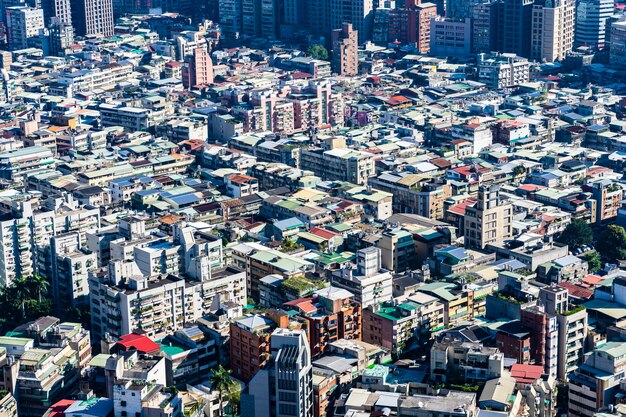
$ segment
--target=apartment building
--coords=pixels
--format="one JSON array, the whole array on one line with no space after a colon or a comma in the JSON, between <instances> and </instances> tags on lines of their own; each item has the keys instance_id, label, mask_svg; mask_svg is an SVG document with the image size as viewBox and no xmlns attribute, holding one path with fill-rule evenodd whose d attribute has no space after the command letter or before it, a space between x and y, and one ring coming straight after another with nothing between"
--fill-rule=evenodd
<instances>
[{"instance_id":1,"label":"apartment building","mask_svg":"<svg viewBox=\"0 0 626 417\"><path fill-rule=\"evenodd\" d=\"M513 86L530 81L530 64L528 60L513 54L478 54L478 80L486 84L488 88L499 89Z\"/></svg>"},{"instance_id":2,"label":"apartment building","mask_svg":"<svg viewBox=\"0 0 626 417\"><path fill-rule=\"evenodd\" d=\"M73 92L90 91L96 89L108 87L114 87L118 84L127 80L133 76L134 66L128 61L121 61L104 66L90 69L73 70L61 73L58 78L58 82L63 85L70 86Z\"/></svg>"},{"instance_id":3,"label":"apartment building","mask_svg":"<svg viewBox=\"0 0 626 417\"><path fill-rule=\"evenodd\" d=\"M524 327L530 331L530 359L533 364L542 367L544 373L553 378L557 378L558 368L558 357L559 333L557 317L553 315L548 314L543 306L535 306L520 310L521 322Z\"/></svg>"},{"instance_id":4,"label":"apartment building","mask_svg":"<svg viewBox=\"0 0 626 417\"><path fill-rule=\"evenodd\" d=\"M334 180L345 181L360 185L367 184L368 179L375 175L375 157L371 154L346 148L338 148L330 150L325 150L321 149L305 149L301 151L301 155L300 168L311 171L316 175L326 180Z\"/></svg>"},{"instance_id":5,"label":"apartment building","mask_svg":"<svg viewBox=\"0 0 626 417\"><path fill-rule=\"evenodd\" d=\"M465 212L464 235L465 246L469 248L474 248L483 249L489 244L503 241L512 237L512 214L513 210L511 204L507 203L502 203L499 198L499 192L497 186L481 186L479 190L477 202L472 206L468 206Z\"/></svg>"},{"instance_id":6,"label":"apartment building","mask_svg":"<svg viewBox=\"0 0 626 417\"><path fill-rule=\"evenodd\" d=\"M340 339L355 340L361 340L361 306L352 300L353 295L350 291L340 288L331 286L320 290L315 291L312 298L292 301L285 304L287 308L293 308L299 311L299 316L308 322L307 327L309 343L312 357L316 357L328 352L332 343Z\"/></svg>"},{"instance_id":7,"label":"apartment building","mask_svg":"<svg viewBox=\"0 0 626 417\"><path fill-rule=\"evenodd\" d=\"M431 380L436 382L455 383L471 383L482 382L500 377L503 373L504 355L496 348L484 346L480 343L462 342L445 339L440 342L435 342L431 350L430 363Z\"/></svg>"},{"instance_id":8,"label":"apartment building","mask_svg":"<svg viewBox=\"0 0 626 417\"><path fill-rule=\"evenodd\" d=\"M286 279L297 277L304 277L305 273L313 269L315 265L306 260L275 250L256 250L245 257L246 261L246 270L249 271L248 276L248 292L253 299L258 300L260 295L259 290L259 284L261 280L268 275L277 274Z\"/></svg>"},{"instance_id":9,"label":"apartment building","mask_svg":"<svg viewBox=\"0 0 626 417\"><path fill-rule=\"evenodd\" d=\"M392 173L388 172L369 179L368 184L373 188L393 194L393 211L397 213L405 213L416 214L425 217L439 220L443 219L445 212L445 208L444 204L447 199L452 196L452 188L444 182L435 180L419 174L410 174Z\"/></svg>"},{"instance_id":10,"label":"apartment building","mask_svg":"<svg viewBox=\"0 0 626 417\"><path fill-rule=\"evenodd\" d=\"M50 281L52 297L56 305L70 305L74 306L87 303L89 293L88 274L98 268L96 254L88 251L81 243L80 236L77 232L59 234L50 238L50 245L37 248L37 257L38 273Z\"/></svg>"},{"instance_id":11,"label":"apartment building","mask_svg":"<svg viewBox=\"0 0 626 417\"><path fill-rule=\"evenodd\" d=\"M271 349L270 346L270 337L273 329L277 327L277 323L267 317L257 314L253 314L236 320L230 323L230 364L234 377L246 383L250 381L259 370L265 368L269 363Z\"/></svg>"},{"instance_id":12,"label":"apartment building","mask_svg":"<svg viewBox=\"0 0 626 417\"><path fill-rule=\"evenodd\" d=\"M46 207L41 211L34 210L31 202L16 199L0 202L0 206L8 207L14 218L0 222L0 281L5 285L9 285L16 277L26 277L35 271L38 255L38 251L50 245L51 237L65 233L77 233L81 245L85 244L87 231L99 227L100 223L100 210L89 206L80 207L71 196L66 196L54 200L54 210ZM75 288L80 294L86 290L79 282Z\"/></svg>"},{"instance_id":13,"label":"apartment building","mask_svg":"<svg viewBox=\"0 0 626 417\"><path fill-rule=\"evenodd\" d=\"M41 146L33 146L25 148L7 151L0 154L0 177L14 182L18 182L22 180L25 172L50 165L55 162L52 152L49 148Z\"/></svg>"},{"instance_id":14,"label":"apartment building","mask_svg":"<svg viewBox=\"0 0 626 417\"><path fill-rule=\"evenodd\" d=\"M623 374L626 369L626 345L621 342L609 342L587 354L583 363L580 367L568 375L568 415L576 417L593 417L598 411L616 403L617 399L616 392L623 378Z\"/></svg>"},{"instance_id":15,"label":"apartment building","mask_svg":"<svg viewBox=\"0 0 626 417\"><path fill-rule=\"evenodd\" d=\"M363 341L369 343L381 346L391 352L395 357L399 357L404 353L414 350L418 347L420 324L419 305L413 302L409 301L404 303L396 305L389 303L382 303L371 306L363 312Z\"/></svg>"},{"instance_id":16,"label":"apartment building","mask_svg":"<svg viewBox=\"0 0 626 417\"><path fill-rule=\"evenodd\" d=\"M574 44L575 12L576 6L576 2L572 0L551 0L547 1L535 1L532 7L531 54L530 55L531 59L549 62L560 61L566 58L567 53L571 51Z\"/></svg>"},{"instance_id":17,"label":"apartment building","mask_svg":"<svg viewBox=\"0 0 626 417\"><path fill-rule=\"evenodd\" d=\"M539 299L548 314L556 315L558 327L558 359L557 378L564 378L577 368L582 363L585 343L587 337L588 327L588 314L584 307L580 306L570 306L568 300L568 290L564 288L555 286L541 288L539 294Z\"/></svg>"},{"instance_id":18,"label":"apartment building","mask_svg":"<svg viewBox=\"0 0 626 417\"><path fill-rule=\"evenodd\" d=\"M592 197L596 202L596 221L597 221L603 224L612 220L617 217L617 213L621 206L623 197L623 190L620 185L610 180L604 180L594 181L591 185L591 191Z\"/></svg>"},{"instance_id":19,"label":"apartment building","mask_svg":"<svg viewBox=\"0 0 626 417\"><path fill-rule=\"evenodd\" d=\"M19 50L29 48L29 41L38 36L45 27L44 17L44 13L42 9L28 7L26 6L15 6L6 8L6 16L5 16L7 40L11 50Z\"/></svg>"},{"instance_id":20,"label":"apartment building","mask_svg":"<svg viewBox=\"0 0 626 417\"><path fill-rule=\"evenodd\" d=\"M392 285L393 277L391 273L387 270L382 268L382 262L380 249L373 247L358 250L356 254L356 270L351 264L333 273L331 277L331 284L336 287L343 288L354 294L354 300L358 302L363 310L371 306L375 306L383 302L391 301L393 297Z\"/></svg>"},{"instance_id":21,"label":"apartment building","mask_svg":"<svg viewBox=\"0 0 626 417\"><path fill-rule=\"evenodd\" d=\"M354 29L351 23L343 23L341 29L334 29L331 34L332 48L332 59L331 64L334 73L344 76L354 76L358 74L358 31Z\"/></svg>"}]
</instances>

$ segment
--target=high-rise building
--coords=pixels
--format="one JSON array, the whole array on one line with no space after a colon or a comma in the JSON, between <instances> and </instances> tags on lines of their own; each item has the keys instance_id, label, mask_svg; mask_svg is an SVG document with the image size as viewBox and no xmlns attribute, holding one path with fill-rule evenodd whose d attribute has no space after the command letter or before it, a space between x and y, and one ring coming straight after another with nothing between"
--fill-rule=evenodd
<instances>
[{"instance_id":1,"label":"high-rise building","mask_svg":"<svg viewBox=\"0 0 626 417\"><path fill-rule=\"evenodd\" d=\"M45 27L43 10L24 6L6 7L6 26L8 43L11 50L16 50L28 48L29 39L34 38L39 35L39 32Z\"/></svg>"},{"instance_id":2,"label":"high-rise building","mask_svg":"<svg viewBox=\"0 0 626 417\"><path fill-rule=\"evenodd\" d=\"M497 42L497 50L506 53L513 53L528 58L530 55L530 48L532 16L533 0L503 0L499 9Z\"/></svg>"},{"instance_id":3,"label":"high-rise building","mask_svg":"<svg viewBox=\"0 0 626 417\"><path fill-rule=\"evenodd\" d=\"M528 60L513 54L487 54L481 53L478 57L478 80L486 84L489 88L496 89L505 88L529 81L530 77L530 64Z\"/></svg>"},{"instance_id":4,"label":"high-rise building","mask_svg":"<svg viewBox=\"0 0 626 417\"><path fill-rule=\"evenodd\" d=\"M565 59L567 53L573 48L574 36L575 4L574 0L539 0L534 3L532 10L531 53L531 58L538 61L553 62Z\"/></svg>"},{"instance_id":5,"label":"high-rise building","mask_svg":"<svg viewBox=\"0 0 626 417\"><path fill-rule=\"evenodd\" d=\"M558 359L558 325L556 316L547 313L542 305L538 305L530 308L521 310L521 322L524 327L530 330L530 336L531 340L530 347L530 357L532 362L536 365L543 366L544 372L555 379L557 375Z\"/></svg>"},{"instance_id":6,"label":"high-rise building","mask_svg":"<svg viewBox=\"0 0 626 417\"><path fill-rule=\"evenodd\" d=\"M484 249L488 244L502 241L512 236L512 207L510 203L502 204L499 199L499 191L497 186L481 186L478 192L478 201L472 206L466 207L464 239L466 247Z\"/></svg>"},{"instance_id":7,"label":"high-rise building","mask_svg":"<svg viewBox=\"0 0 626 417\"><path fill-rule=\"evenodd\" d=\"M72 21L71 4L70 0L41 0L41 8L44 14L44 20L46 25L49 25L52 18L56 18L59 22L68 25L72 26Z\"/></svg>"},{"instance_id":8,"label":"high-rise building","mask_svg":"<svg viewBox=\"0 0 626 417\"><path fill-rule=\"evenodd\" d=\"M558 334L557 377L563 379L578 367L583 360L584 346L587 334L588 313L583 307L570 306L568 302L568 290L559 286L541 287L539 294L539 302L545 309L546 313L556 316L558 325Z\"/></svg>"},{"instance_id":9,"label":"high-rise building","mask_svg":"<svg viewBox=\"0 0 626 417\"><path fill-rule=\"evenodd\" d=\"M425 2L415 6L416 13L417 43L416 47L419 53L426 54L430 52L431 24L431 20L437 16L437 4Z\"/></svg>"},{"instance_id":10,"label":"high-rise building","mask_svg":"<svg viewBox=\"0 0 626 417\"><path fill-rule=\"evenodd\" d=\"M473 7L484 2L481 0L446 0L445 17L449 19L465 19L473 17Z\"/></svg>"},{"instance_id":11,"label":"high-rise building","mask_svg":"<svg viewBox=\"0 0 626 417\"><path fill-rule=\"evenodd\" d=\"M69 24L62 22L56 18L52 17L49 26L49 39L50 55L65 55L66 52L70 51L71 47L74 42L74 34L73 27Z\"/></svg>"},{"instance_id":12,"label":"high-rise building","mask_svg":"<svg viewBox=\"0 0 626 417\"><path fill-rule=\"evenodd\" d=\"M269 369L264 369L259 371L241 394L241 414L250 417L287 417L291 416L306 417L313 416L313 392L311 354L304 330L278 328L272 333L270 341L273 364Z\"/></svg>"},{"instance_id":13,"label":"high-rise building","mask_svg":"<svg viewBox=\"0 0 626 417\"><path fill-rule=\"evenodd\" d=\"M476 4L472 8L472 53L488 53L496 50L497 40L499 10L501 3L497 1Z\"/></svg>"},{"instance_id":14,"label":"high-rise building","mask_svg":"<svg viewBox=\"0 0 626 417\"><path fill-rule=\"evenodd\" d=\"M328 3L328 9L325 13L328 13L330 25L330 30L323 32L326 34L333 30L343 28L343 23L350 23L358 35L358 43L361 44L371 39L373 26L374 13L373 0L326 0L322 3ZM310 2L315 4L317 2Z\"/></svg>"},{"instance_id":15,"label":"high-rise building","mask_svg":"<svg viewBox=\"0 0 626 417\"><path fill-rule=\"evenodd\" d=\"M585 46L600 49L604 48L606 45L607 20L612 16L614 9L614 0L579 0L576 9L575 36L575 46Z\"/></svg>"},{"instance_id":16,"label":"high-rise building","mask_svg":"<svg viewBox=\"0 0 626 417\"><path fill-rule=\"evenodd\" d=\"M333 30L332 35L332 66L335 73L345 76L353 76L358 74L358 32L353 29L353 25L349 23L343 23L342 28Z\"/></svg>"},{"instance_id":17,"label":"high-rise building","mask_svg":"<svg viewBox=\"0 0 626 417\"><path fill-rule=\"evenodd\" d=\"M591 417L597 415L597 410L605 409L616 403L621 377L626 370L626 345L622 342L609 342L595 350L585 357L584 366L574 371L569 379L568 390L568 416L581 417Z\"/></svg>"},{"instance_id":18,"label":"high-rise building","mask_svg":"<svg viewBox=\"0 0 626 417\"><path fill-rule=\"evenodd\" d=\"M616 21L611 24L610 31L610 65L616 67L626 67L626 21Z\"/></svg>"},{"instance_id":19,"label":"high-rise building","mask_svg":"<svg viewBox=\"0 0 626 417\"><path fill-rule=\"evenodd\" d=\"M431 19L430 52L432 55L445 57L450 56L466 57L470 55L471 51L471 29L472 27L470 18L460 19L454 19L439 17Z\"/></svg>"},{"instance_id":20,"label":"high-rise building","mask_svg":"<svg viewBox=\"0 0 626 417\"><path fill-rule=\"evenodd\" d=\"M101 35L107 37L113 36L114 30L113 5L112 0L72 0L72 19L75 31L77 35Z\"/></svg>"},{"instance_id":21,"label":"high-rise building","mask_svg":"<svg viewBox=\"0 0 626 417\"><path fill-rule=\"evenodd\" d=\"M193 50L193 54L185 58L185 63L183 67L182 74L183 84L185 88L189 89L199 85L207 86L213 83L214 77L212 60L209 52L206 47L198 47Z\"/></svg>"}]
</instances>

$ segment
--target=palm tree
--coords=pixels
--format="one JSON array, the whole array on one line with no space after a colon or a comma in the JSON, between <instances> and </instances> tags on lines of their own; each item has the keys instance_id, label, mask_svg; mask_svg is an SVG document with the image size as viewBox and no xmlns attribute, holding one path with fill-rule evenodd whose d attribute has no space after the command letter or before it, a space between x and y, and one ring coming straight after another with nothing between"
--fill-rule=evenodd
<instances>
[{"instance_id":1,"label":"palm tree","mask_svg":"<svg viewBox=\"0 0 626 417\"><path fill-rule=\"evenodd\" d=\"M19 277L14 279L11 285L11 290L14 294L15 297L14 300L18 301L20 304L22 314L22 318L25 318L25 302L27 298L28 298L30 294L28 282L24 277Z\"/></svg>"},{"instance_id":2,"label":"palm tree","mask_svg":"<svg viewBox=\"0 0 626 417\"><path fill-rule=\"evenodd\" d=\"M226 369L220 364L213 372L212 376L210 378L210 385L213 390L219 390L219 415L222 416L224 415L223 403L224 395L230 392L234 383L231 379L229 375L230 371Z\"/></svg>"},{"instance_id":3,"label":"palm tree","mask_svg":"<svg viewBox=\"0 0 626 417\"><path fill-rule=\"evenodd\" d=\"M49 283L46 278L42 277L43 276L37 274L33 274L32 276L27 279L28 284L30 288L33 292L37 294L38 300L40 303L42 300L42 293L46 293L49 287Z\"/></svg>"}]
</instances>

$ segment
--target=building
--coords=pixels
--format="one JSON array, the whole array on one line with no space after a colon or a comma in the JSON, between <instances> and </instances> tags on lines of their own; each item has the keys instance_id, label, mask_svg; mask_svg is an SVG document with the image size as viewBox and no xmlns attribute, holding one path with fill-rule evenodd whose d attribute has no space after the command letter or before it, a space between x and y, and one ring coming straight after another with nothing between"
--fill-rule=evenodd
<instances>
[{"instance_id":1,"label":"building","mask_svg":"<svg viewBox=\"0 0 626 417\"><path fill-rule=\"evenodd\" d=\"M530 347L530 360L534 365L541 366L544 373L556 379L558 368L558 349L559 337L557 317L553 315L548 314L542 306L536 306L521 310L521 322L524 327L530 331L530 336L531 340Z\"/></svg>"},{"instance_id":2,"label":"building","mask_svg":"<svg viewBox=\"0 0 626 417\"><path fill-rule=\"evenodd\" d=\"M610 180L605 179L591 183L591 189L592 199L596 200L596 221L602 224L613 221L617 217L617 213L621 206L623 195L623 190L620 185Z\"/></svg>"},{"instance_id":3,"label":"building","mask_svg":"<svg viewBox=\"0 0 626 417\"><path fill-rule=\"evenodd\" d=\"M373 0L363 0L359 1L351 0L325 0L320 3L314 2L310 2L309 7L319 9L318 11L313 13L314 18L310 15L312 25L319 27L320 23L325 26L326 22L330 22L328 27L323 27L322 33L325 37L334 30L342 27L344 23L350 23L358 36L358 44L362 44L371 39L373 29L374 9L374 4ZM327 14L317 21L316 18L319 13Z\"/></svg>"},{"instance_id":4,"label":"building","mask_svg":"<svg viewBox=\"0 0 626 417\"><path fill-rule=\"evenodd\" d=\"M499 377L503 374L504 356L497 348L485 347L480 343L462 342L445 339L440 342L435 342L431 350L430 361L431 380L435 382L454 383L469 383L484 382Z\"/></svg>"},{"instance_id":5,"label":"building","mask_svg":"<svg viewBox=\"0 0 626 417\"><path fill-rule=\"evenodd\" d=\"M417 265L416 253L416 249L412 234L402 229L389 230L384 231L376 242L376 247L381 250L382 267L388 270L398 273L414 269Z\"/></svg>"},{"instance_id":6,"label":"building","mask_svg":"<svg viewBox=\"0 0 626 417\"><path fill-rule=\"evenodd\" d=\"M608 27L607 22L614 12L614 2L610 0L578 0L576 7L575 36L575 47L584 46L596 49L603 49L607 44L606 35Z\"/></svg>"},{"instance_id":7,"label":"building","mask_svg":"<svg viewBox=\"0 0 626 417\"><path fill-rule=\"evenodd\" d=\"M423 54L427 54L430 52L431 36L431 22L437 15L437 7L435 3L424 2L426 3L421 3L415 6L416 16L416 27L417 31L416 48L419 53Z\"/></svg>"},{"instance_id":8,"label":"building","mask_svg":"<svg viewBox=\"0 0 626 417\"><path fill-rule=\"evenodd\" d=\"M209 51L204 47L199 47L194 49L192 55L185 58L185 63L182 70L182 78L184 87L190 89L196 86L207 86L213 84L214 77L212 60Z\"/></svg>"},{"instance_id":9,"label":"building","mask_svg":"<svg viewBox=\"0 0 626 417\"><path fill-rule=\"evenodd\" d=\"M333 71L339 75L346 76L353 76L358 74L358 31L354 30L352 24L348 23L343 23L342 28L333 30L331 39L332 45L331 55L332 59L331 63Z\"/></svg>"},{"instance_id":10,"label":"building","mask_svg":"<svg viewBox=\"0 0 626 417\"><path fill-rule=\"evenodd\" d=\"M498 89L514 86L530 81L530 64L527 59L513 54L484 54L482 53L478 55L478 80L486 84L489 88Z\"/></svg>"},{"instance_id":11,"label":"building","mask_svg":"<svg viewBox=\"0 0 626 417\"><path fill-rule=\"evenodd\" d=\"M114 36L113 0L72 0L72 19L76 34L81 36L90 35L100 35L106 37Z\"/></svg>"},{"instance_id":12,"label":"building","mask_svg":"<svg viewBox=\"0 0 626 417\"><path fill-rule=\"evenodd\" d=\"M497 51L508 53L516 54L522 57L530 58L531 47L532 12L534 0L503 0L499 8L497 43Z\"/></svg>"},{"instance_id":13,"label":"building","mask_svg":"<svg viewBox=\"0 0 626 417\"><path fill-rule=\"evenodd\" d=\"M40 32L45 27L43 10L24 6L6 7L6 25L7 41L11 50L17 50L24 49L29 47L29 40L39 36Z\"/></svg>"},{"instance_id":14,"label":"building","mask_svg":"<svg viewBox=\"0 0 626 417\"><path fill-rule=\"evenodd\" d=\"M356 270L351 266L334 272L331 277L332 285L346 289L354 295L354 300L358 302L365 311L366 307L377 305L382 302L391 301L393 296L392 289L392 275L389 271L382 268L381 253L380 249L373 247L357 250Z\"/></svg>"},{"instance_id":15,"label":"building","mask_svg":"<svg viewBox=\"0 0 626 417\"><path fill-rule=\"evenodd\" d=\"M384 303L371 306L363 312L363 341L369 343L380 346L390 351L395 357L399 357L404 353L414 350L418 346L420 325L419 305L410 301L396 305L388 305Z\"/></svg>"},{"instance_id":16,"label":"building","mask_svg":"<svg viewBox=\"0 0 626 417\"><path fill-rule=\"evenodd\" d=\"M402 395L398 398L397 417L465 417L476 416L480 411L476 403L476 393L469 393L451 390L447 390L447 395L414 395L408 396Z\"/></svg>"},{"instance_id":17,"label":"building","mask_svg":"<svg viewBox=\"0 0 626 417\"><path fill-rule=\"evenodd\" d=\"M347 148L338 148L326 151L321 149L312 149L302 150L300 168L311 171L316 175L326 180L334 180L345 181L360 185L367 184L368 179L375 175L375 157L371 154Z\"/></svg>"},{"instance_id":18,"label":"building","mask_svg":"<svg viewBox=\"0 0 626 417\"><path fill-rule=\"evenodd\" d=\"M272 330L276 327L276 323L270 319L261 315L256 314L248 317L241 318L230 323L230 366L234 377L246 383L250 381L259 370L264 368L269 363L270 355L270 338Z\"/></svg>"},{"instance_id":19,"label":"building","mask_svg":"<svg viewBox=\"0 0 626 417\"><path fill-rule=\"evenodd\" d=\"M512 208L511 204L502 204L499 198L498 186L481 186L478 193L478 201L472 206L468 206L465 213L464 234L465 246L469 248L476 248L483 249L489 244L503 241L512 237Z\"/></svg>"},{"instance_id":20,"label":"building","mask_svg":"<svg viewBox=\"0 0 626 417\"><path fill-rule=\"evenodd\" d=\"M340 339L355 340L361 340L361 306L352 300L353 295L350 291L333 286L315 291L312 298L297 300L286 303L287 308L296 308L300 316L307 321L308 339L312 357L317 357L329 351L331 343Z\"/></svg>"},{"instance_id":21,"label":"building","mask_svg":"<svg viewBox=\"0 0 626 417\"><path fill-rule=\"evenodd\" d=\"M459 20L463 21L474 16L473 8L477 5L482 3L478 0L472 0L468 1L460 0L446 0L445 5L445 14L446 18L455 20Z\"/></svg>"},{"instance_id":22,"label":"building","mask_svg":"<svg viewBox=\"0 0 626 417\"><path fill-rule=\"evenodd\" d=\"M270 339L272 363L269 368L258 372L241 394L241 413L246 416L253 417L313 416L313 374L309 346L304 330L299 330L278 328L273 332Z\"/></svg>"},{"instance_id":23,"label":"building","mask_svg":"<svg viewBox=\"0 0 626 417\"><path fill-rule=\"evenodd\" d=\"M445 57L451 56L460 57L468 57L471 52L471 42L472 26L470 18L460 19L456 19L437 17L431 20L430 49L430 55Z\"/></svg>"},{"instance_id":24,"label":"building","mask_svg":"<svg viewBox=\"0 0 626 417\"><path fill-rule=\"evenodd\" d=\"M584 348L588 330L587 326L588 320L588 314L584 307L580 306L576 307L568 305L568 290L564 288L555 286L541 288L539 294L539 299L541 303L545 308L546 313L556 315L558 327L558 361L557 378L564 378L577 368L583 360Z\"/></svg>"},{"instance_id":25,"label":"building","mask_svg":"<svg viewBox=\"0 0 626 417\"><path fill-rule=\"evenodd\" d=\"M472 31L471 38L472 52L477 54L484 53L489 53L496 50L498 27L499 8L501 7L501 2L495 1L491 2L483 2L476 4L472 7L472 12L471 16L472 22ZM465 3L461 1L460 3Z\"/></svg>"},{"instance_id":26,"label":"building","mask_svg":"<svg viewBox=\"0 0 626 417\"><path fill-rule=\"evenodd\" d=\"M610 47L609 49L610 53L610 65L614 67L623 68L626 64L626 21L616 21L610 24Z\"/></svg>"},{"instance_id":27,"label":"building","mask_svg":"<svg viewBox=\"0 0 626 417\"><path fill-rule=\"evenodd\" d=\"M586 356L584 362L568 376L568 415L576 417L593 417L600 410L605 409L616 403L617 399L616 395L626 367L626 345L622 342L609 342L596 349Z\"/></svg>"},{"instance_id":28,"label":"building","mask_svg":"<svg viewBox=\"0 0 626 417\"><path fill-rule=\"evenodd\" d=\"M71 3L70 0L42 0L40 8L43 10L45 26L49 27L52 18L55 18L55 20L63 24L71 27L72 25Z\"/></svg>"},{"instance_id":29,"label":"building","mask_svg":"<svg viewBox=\"0 0 626 417\"><path fill-rule=\"evenodd\" d=\"M571 0L544 0L533 3L532 14L531 49L530 58L539 61L551 62L564 60L568 52L572 50L574 43L575 13L576 7L575 1Z\"/></svg>"}]
</instances>

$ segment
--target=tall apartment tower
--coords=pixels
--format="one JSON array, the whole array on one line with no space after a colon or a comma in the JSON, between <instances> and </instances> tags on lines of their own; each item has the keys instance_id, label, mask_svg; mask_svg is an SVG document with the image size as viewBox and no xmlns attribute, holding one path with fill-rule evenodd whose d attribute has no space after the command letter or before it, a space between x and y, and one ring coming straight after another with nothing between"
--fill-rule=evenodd
<instances>
[{"instance_id":1,"label":"tall apartment tower","mask_svg":"<svg viewBox=\"0 0 626 417\"><path fill-rule=\"evenodd\" d=\"M353 27L351 23L343 23L341 29L332 30L332 66L335 73L346 76L358 75L358 32Z\"/></svg>"},{"instance_id":2,"label":"tall apartment tower","mask_svg":"<svg viewBox=\"0 0 626 417\"><path fill-rule=\"evenodd\" d=\"M568 304L568 290L564 288L555 286L541 288L539 294L539 302L545 309L547 313L556 316L558 327L558 334L557 377L563 379L580 365L583 359L585 341L587 337L587 330L588 316L587 311L583 308L577 308Z\"/></svg>"},{"instance_id":3,"label":"tall apartment tower","mask_svg":"<svg viewBox=\"0 0 626 417\"><path fill-rule=\"evenodd\" d=\"M534 3L532 10L531 55L531 59L539 61L551 62L563 60L572 49L574 41L575 0L539 0Z\"/></svg>"},{"instance_id":4,"label":"tall apartment tower","mask_svg":"<svg viewBox=\"0 0 626 417\"><path fill-rule=\"evenodd\" d=\"M313 396L311 355L306 335L304 330L278 328L272 333L270 341L273 364L269 368L258 371L241 395L241 414L250 417L308 417L313 416Z\"/></svg>"},{"instance_id":5,"label":"tall apartment tower","mask_svg":"<svg viewBox=\"0 0 626 417\"><path fill-rule=\"evenodd\" d=\"M313 412L313 399L311 354L304 330L297 330L278 328L271 335L272 355L274 359L274 374L276 413L276 417L299 416L311 416Z\"/></svg>"},{"instance_id":6,"label":"tall apartment tower","mask_svg":"<svg viewBox=\"0 0 626 417\"><path fill-rule=\"evenodd\" d=\"M424 54L428 54L430 51L431 25L431 20L437 16L437 6L435 3L426 2L415 5L416 15L416 21L417 37L416 42L419 53Z\"/></svg>"},{"instance_id":7,"label":"tall apartment tower","mask_svg":"<svg viewBox=\"0 0 626 417\"><path fill-rule=\"evenodd\" d=\"M499 190L497 186L481 186L478 192L478 200L475 205L466 209L464 238L466 247L484 249L488 244L502 241L512 237L512 208L511 204L501 204L499 200Z\"/></svg>"},{"instance_id":8,"label":"tall apartment tower","mask_svg":"<svg viewBox=\"0 0 626 417\"><path fill-rule=\"evenodd\" d=\"M500 15L498 19L498 30L497 37L498 41L497 50L501 52L510 53L514 53L520 56L530 58L530 49L531 31L533 0L504 0L499 8Z\"/></svg>"},{"instance_id":9,"label":"tall apartment tower","mask_svg":"<svg viewBox=\"0 0 626 417\"><path fill-rule=\"evenodd\" d=\"M611 23L610 30L610 65L614 67L622 67L626 66L626 21L616 21Z\"/></svg>"},{"instance_id":10,"label":"tall apartment tower","mask_svg":"<svg viewBox=\"0 0 626 417\"><path fill-rule=\"evenodd\" d=\"M56 18L58 22L67 25L72 26L72 19L71 4L70 0L41 0L41 9L43 10L45 23L47 25L49 25L52 18Z\"/></svg>"},{"instance_id":11,"label":"tall apartment tower","mask_svg":"<svg viewBox=\"0 0 626 417\"><path fill-rule=\"evenodd\" d=\"M325 31L324 36L332 30L342 28L344 23L350 23L353 27L358 35L358 44L363 43L371 39L373 28L374 11L373 0L324 0L321 7L326 7L325 13L328 15L327 19L330 24L330 30ZM317 4L315 1L309 3Z\"/></svg>"},{"instance_id":12,"label":"tall apartment tower","mask_svg":"<svg viewBox=\"0 0 626 417\"><path fill-rule=\"evenodd\" d=\"M72 17L74 24L75 33L80 36L91 35L101 35L107 37L111 37L114 33L113 0L72 0Z\"/></svg>"},{"instance_id":13,"label":"tall apartment tower","mask_svg":"<svg viewBox=\"0 0 626 417\"><path fill-rule=\"evenodd\" d=\"M603 49L606 45L607 20L612 16L614 9L614 0L579 0L576 9L575 36L575 46L585 46L599 49Z\"/></svg>"},{"instance_id":14,"label":"tall apartment tower","mask_svg":"<svg viewBox=\"0 0 626 417\"><path fill-rule=\"evenodd\" d=\"M212 60L208 50L206 47L199 47L194 49L193 54L185 58L185 64L182 71L183 84L185 88L189 89L197 85L208 85L212 84L214 80L214 76Z\"/></svg>"},{"instance_id":15,"label":"tall apartment tower","mask_svg":"<svg viewBox=\"0 0 626 417\"><path fill-rule=\"evenodd\" d=\"M496 36L498 29L499 8L501 7L501 3L497 1L476 4L472 8L472 53L488 53L497 50L497 40Z\"/></svg>"},{"instance_id":16,"label":"tall apartment tower","mask_svg":"<svg viewBox=\"0 0 626 417\"><path fill-rule=\"evenodd\" d=\"M29 39L38 36L41 30L45 28L43 10L24 6L6 7L6 19L7 41L11 50L18 50L27 48Z\"/></svg>"},{"instance_id":17,"label":"tall apartment tower","mask_svg":"<svg viewBox=\"0 0 626 417\"><path fill-rule=\"evenodd\" d=\"M464 19L473 17L473 7L479 4L483 4L483 0L446 0L445 17L451 19Z\"/></svg>"}]
</instances>

